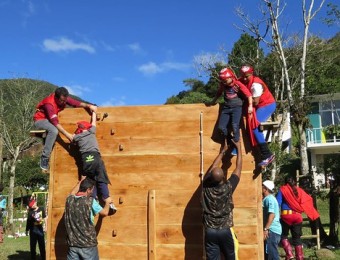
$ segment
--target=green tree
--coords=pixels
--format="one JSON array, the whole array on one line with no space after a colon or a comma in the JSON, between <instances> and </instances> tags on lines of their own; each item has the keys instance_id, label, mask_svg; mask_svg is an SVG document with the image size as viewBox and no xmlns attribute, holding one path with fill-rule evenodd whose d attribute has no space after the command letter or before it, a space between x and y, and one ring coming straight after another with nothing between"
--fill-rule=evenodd
<instances>
[{"instance_id":1,"label":"green tree","mask_svg":"<svg viewBox=\"0 0 340 260\"><path fill-rule=\"evenodd\" d=\"M235 43L232 49L232 50L228 56L228 64L237 72L238 72L241 66L245 64L252 64L257 70L259 66L264 57L264 53L263 51L259 46L259 41L257 40L253 37L246 33L245 33L241 35L239 40Z\"/></svg>"},{"instance_id":2,"label":"green tree","mask_svg":"<svg viewBox=\"0 0 340 260\"><path fill-rule=\"evenodd\" d=\"M19 163L17 164L16 173L16 186L21 186L25 188L26 190L31 192L36 191L42 186L46 186L48 183L48 175L41 172L39 165L40 156L37 156L27 155L21 158Z\"/></svg>"},{"instance_id":3,"label":"green tree","mask_svg":"<svg viewBox=\"0 0 340 260\"><path fill-rule=\"evenodd\" d=\"M29 132L33 125L33 120L32 120L36 105L40 99L45 96L46 91L41 91L42 86L44 86L46 90L51 88L51 84L45 82L21 78L6 80L0 80L0 114L0 137L2 138L4 146L4 155L7 159L6 162L8 166L9 199L8 213L9 227L13 234L13 200L16 176L16 168L22 152L28 149L38 141L34 138L30 137Z\"/></svg>"}]
</instances>

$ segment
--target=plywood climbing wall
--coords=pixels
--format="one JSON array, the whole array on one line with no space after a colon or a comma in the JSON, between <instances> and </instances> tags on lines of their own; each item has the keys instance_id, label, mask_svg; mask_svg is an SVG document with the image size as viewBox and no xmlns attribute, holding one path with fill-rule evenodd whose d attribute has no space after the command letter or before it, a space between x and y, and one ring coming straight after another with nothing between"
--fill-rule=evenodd
<instances>
[{"instance_id":1,"label":"plywood climbing wall","mask_svg":"<svg viewBox=\"0 0 340 260\"><path fill-rule=\"evenodd\" d=\"M125 107L102 107L97 111L102 115L97 124L97 137L105 164L112 184L109 188L119 212L97 222L100 259L182 259L191 260L204 259L203 233L200 201L201 189L201 173L206 171L218 153L220 145L212 140L212 134L218 115L218 106L212 107L197 104L189 105L137 106ZM235 230L240 243L239 252L240 259L263 259L261 177L253 179L254 159L246 147L247 143L246 136L243 132L243 169L240 183L234 194L235 209L234 214ZM78 180L78 168L76 162L74 149L65 139L56 143L51 159L49 195L47 246L47 259L66 259L67 246L63 218L65 199ZM75 130L75 123L80 120L90 120L90 116L82 109L66 109L60 113L60 122L70 133ZM234 157L227 171L229 177L236 164ZM103 118L105 112L108 116Z\"/></svg>"}]
</instances>

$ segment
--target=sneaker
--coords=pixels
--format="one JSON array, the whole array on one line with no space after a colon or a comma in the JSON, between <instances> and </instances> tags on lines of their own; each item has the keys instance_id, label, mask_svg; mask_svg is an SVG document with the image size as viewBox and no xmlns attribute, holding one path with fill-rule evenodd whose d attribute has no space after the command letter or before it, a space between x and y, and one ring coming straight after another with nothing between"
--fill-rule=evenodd
<instances>
[{"instance_id":1,"label":"sneaker","mask_svg":"<svg viewBox=\"0 0 340 260\"><path fill-rule=\"evenodd\" d=\"M261 161L258 165L260 167L265 167L267 166L274 161L275 157L275 155L272 155L266 159Z\"/></svg>"},{"instance_id":2,"label":"sneaker","mask_svg":"<svg viewBox=\"0 0 340 260\"><path fill-rule=\"evenodd\" d=\"M48 171L49 158L42 156L41 155L40 162L40 168L45 171Z\"/></svg>"},{"instance_id":3,"label":"sneaker","mask_svg":"<svg viewBox=\"0 0 340 260\"><path fill-rule=\"evenodd\" d=\"M237 149L234 147L231 152L232 157L233 156L236 156L237 154Z\"/></svg>"},{"instance_id":4,"label":"sneaker","mask_svg":"<svg viewBox=\"0 0 340 260\"><path fill-rule=\"evenodd\" d=\"M113 215L117 212L117 208L115 206L113 202L111 202L109 206L109 215Z\"/></svg>"}]
</instances>

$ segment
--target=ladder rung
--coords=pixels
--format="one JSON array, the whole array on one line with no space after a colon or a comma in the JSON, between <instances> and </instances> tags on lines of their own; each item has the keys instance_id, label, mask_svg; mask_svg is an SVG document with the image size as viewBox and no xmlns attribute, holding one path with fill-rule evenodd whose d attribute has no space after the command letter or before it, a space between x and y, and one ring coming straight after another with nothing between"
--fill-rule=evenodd
<instances>
[{"instance_id":1,"label":"ladder rung","mask_svg":"<svg viewBox=\"0 0 340 260\"><path fill-rule=\"evenodd\" d=\"M302 238L318 238L318 235L304 235L302 236L300 237Z\"/></svg>"},{"instance_id":2,"label":"ladder rung","mask_svg":"<svg viewBox=\"0 0 340 260\"><path fill-rule=\"evenodd\" d=\"M30 132L30 136L45 138L46 136L46 132L48 131L44 130L31 130Z\"/></svg>"}]
</instances>

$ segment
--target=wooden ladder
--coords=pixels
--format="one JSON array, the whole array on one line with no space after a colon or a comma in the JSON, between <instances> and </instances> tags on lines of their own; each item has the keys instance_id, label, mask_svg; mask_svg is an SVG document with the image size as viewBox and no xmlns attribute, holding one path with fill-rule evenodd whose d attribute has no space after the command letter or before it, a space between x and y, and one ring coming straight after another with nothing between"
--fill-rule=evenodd
<instances>
[{"instance_id":1,"label":"wooden ladder","mask_svg":"<svg viewBox=\"0 0 340 260\"><path fill-rule=\"evenodd\" d=\"M304 235L301 236L301 239L316 239L317 243L317 249L319 250L321 248L320 243L320 231L318 225L316 227L316 234ZM309 224L309 220L306 216L306 218L303 218L303 223L304 223L308 222L308 226Z\"/></svg>"},{"instance_id":2,"label":"wooden ladder","mask_svg":"<svg viewBox=\"0 0 340 260\"><path fill-rule=\"evenodd\" d=\"M30 132L30 136L35 137L42 138L42 139L46 138L47 132L46 130L31 130Z\"/></svg>"},{"instance_id":3,"label":"wooden ladder","mask_svg":"<svg viewBox=\"0 0 340 260\"><path fill-rule=\"evenodd\" d=\"M317 243L317 249L319 250L321 248L320 243L320 232L319 227L320 226L316 225L316 234L307 235L303 235L302 234L301 239L316 239ZM299 186L299 181L300 177L305 177L304 175L300 175L298 169L296 172L296 176L297 186ZM303 223L304 223L308 222L308 226L309 224L309 220L306 216L304 219L303 217Z\"/></svg>"},{"instance_id":4,"label":"wooden ladder","mask_svg":"<svg viewBox=\"0 0 340 260\"><path fill-rule=\"evenodd\" d=\"M265 139L267 143L271 133L272 133L273 138L275 134L278 128L279 128L280 122L276 121L265 121L267 122L262 122L259 127L260 131L268 130L267 131Z\"/></svg>"}]
</instances>

